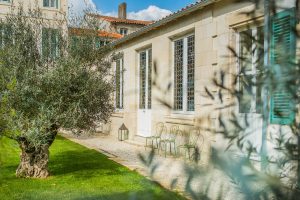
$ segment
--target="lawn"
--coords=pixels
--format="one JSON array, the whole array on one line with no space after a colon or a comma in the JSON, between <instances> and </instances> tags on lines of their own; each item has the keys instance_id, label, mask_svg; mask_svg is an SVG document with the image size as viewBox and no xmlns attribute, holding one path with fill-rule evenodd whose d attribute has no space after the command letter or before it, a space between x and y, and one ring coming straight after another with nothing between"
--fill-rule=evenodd
<instances>
[{"instance_id":1,"label":"lawn","mask_svg":"<svg viewBox=\"0 0 300 200\"><path fill-rule=\"evenodd\" d=\"M95 199L100 200L105 200L140 199L144 200L149 199L183 199L180 195L166 190L135 172L128 169L110 160L105 156L94 150L91 150L61 137L58 137L50 150L50 157L49 168L52 175L48 178L43 180L31 179L19 179L15 177L15 171L18 165L19 159L19 149L17 143L6 138L0 138L0 200L9 200L20 199L45 200L51 199L60 200L65 200L69 199L76 200L90 200Z\"/></svg>"}]
</instances>

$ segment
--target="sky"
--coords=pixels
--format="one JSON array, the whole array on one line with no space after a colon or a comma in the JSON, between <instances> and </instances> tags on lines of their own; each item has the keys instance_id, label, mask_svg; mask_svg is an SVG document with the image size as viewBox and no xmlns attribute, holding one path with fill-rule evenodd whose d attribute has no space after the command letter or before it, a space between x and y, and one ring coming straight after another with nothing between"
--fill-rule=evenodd
<instances>
[{"instance_id":1,"label":"sky","mask_svg":"<svg viewBox=\"0 0 300 200\"><path fill-rule=\"evenodd\" d=\"M127 3L128 18L134 19L145 20L157 20L172 13L173 12L178 10L182 8L191 3L197 2L194 0L138 0L69 0L70 13L75 13L79 15L83 13L83 12L87 7L90 10L96 11L102 15L117 16L118 9L118 5L123 2Z\"/></svg>"}]
</instances>

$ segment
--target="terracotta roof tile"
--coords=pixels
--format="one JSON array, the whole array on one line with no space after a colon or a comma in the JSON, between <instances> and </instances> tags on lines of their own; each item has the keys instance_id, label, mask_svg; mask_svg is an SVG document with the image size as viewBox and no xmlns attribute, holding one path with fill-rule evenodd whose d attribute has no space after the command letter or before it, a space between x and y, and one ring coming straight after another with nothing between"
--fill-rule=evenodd
<instances>
[{"instance_id":1,"label":"terracotta roof tile","mask_svg":"<svg viewBox=\"0 0 300 200\"><path fill-rule=\"evenodd\" d=\"M114 39L119 39L123 37L124 36L118 33L110 32L109 32L101 30L84 29L80 28L69 28L69 33L73 35L77 35L78 36L83 35L96 34L101 37L113 38Z\"/></svg>"},{"instance_id":2,"label":"terracotta roof tile","mask_svg":"<svg viewBox=\"0 0 300 200\"><path fill-rule=\"evenodd\" d=\"M124 36L118 33L103 31L97 31L99 32L98 35L98 36L103 37L107 37L112 38L119 39L123 37Z\"/></svg>"},{"instance_id":3,"label":"terracotta roof tile","mask_svg":"<svg viewBox=\"0 0 300 200\"><path fill-rule=\"evenodd\" d=\"M106 16L95 14L88 14L91 16L96 17L100 19L103 19L112 23L120 23L133 24L144 25L148 25L153 23L153 21L146 21L140 20L124 19L118 18L116 17Z\"/></svg>"}]
</instances>

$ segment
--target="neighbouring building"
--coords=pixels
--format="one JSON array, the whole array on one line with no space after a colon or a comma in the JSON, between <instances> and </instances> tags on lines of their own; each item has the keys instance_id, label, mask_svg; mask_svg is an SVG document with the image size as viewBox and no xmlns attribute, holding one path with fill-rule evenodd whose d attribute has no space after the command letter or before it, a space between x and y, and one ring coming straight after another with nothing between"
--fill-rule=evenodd
<instances>
[{"instance_id":1,"label":"neighbouring building","mask_svg":"<svg viewBox=\"0 0 300 200\"><path fill-rule=\"evenodd\" d=\"M107 16L95 14L88 14L89 17L96 20L99 24L99 29L111 33L116 33L120 34L124 36L132 33L154 22L151 21L135 20L127 18L127 4L122 2L119 6L118 11L118 17Z\"/></svg>"},{"instance_id":2,"label":"neighbouring building","mask_svg":"<svg viewBox=\"0 0 300 200\"><path fill-rule=\"evenodd\" d=\"M123 37L122 35L117 33L109 32L102 30L95 30L84 28L75 28L69 27L68 30L69 41L72 43L70 44L76 46L79 41L86 43L84 44L94 46L94 48L99 48L104 46L114 41Z\"/></svg>"},{"instance_id":3,"label":"neighbouring building","mask_svg":"<svg viewBox=\"0 0 300 200\"><path fill-rule=\"evenodd\" d=\"M228 46L232 47L241 57L250 56L254 61L260 54L250 54L244 50L246 45L256 45L251 39L244 37L246 33L254 38L263 39L263 9L255 17L241 14L256 8L253 4L248 2L237 3L233 0L202 0L186 7L162 19L148 25L114 42L116 56L113 65L116 75L115 112L111 118L111 134L117 134L120 126L124 123L129 129L129 139L145 142L144 138L153 135L155 131L155 125L159 122L163 122L168 126L177 125L186 130L194 126L198 126L216 129L220 126L218 119L220 114L226 116L235 113L241 122L245 121L245 116L250 117L250 125L245 132L252 133L249 139L259 151L262 143L262 105L261 88L246 88L239 79L239 90L243 91L242 99L238 102L229 95L224 94L224 100L223 104L235 102L237 106L231 107L221 113L216 111L217 103L207 97L206 87L215 98L219 95L218 88L212 81L216 74L222 70L230 73L237 74L239 70L244 67L244 63L233 55ZM267 128L268 137L284 128L287 132L291 131L287 124L295 118L292 113L289 106L285 107L280 103L284 102L289 105L289 99L282 96L270 96L270 122ZM288 8L281 10L272 25L279 27L278 31L285 34L285 38L294 38L292 31L288 27L283 31L284 24L290 24L294 14L294 9ZM223 140L209 131L201 130L206 139L201 158L203 162L207 161L211 145L223 145ZM256 76L259 72L259 66L252 64L246 70L245 76L249 75ZM105 17L116 25L115 30L120 31L121 24L127 20ZM275 111L281 105L285 111L285 115L277 116ZM231 87L233 80L227 77L225 81L227 86ZM289 1L288 6L294 5ZM277 40L272 39L275 45Z\"/></svg>"},{"instance_id":4,"label":"neighbouring building","mask_svg":"<svg viewBox=\"0 0 300 200\"><path fill-rule=\"evenodd\" d=\"M46 58L52 59L59 55L60 51L59 46L59 41L60 37L66 37L68 30L67 26L68 8L68 0L13 0L0 0L0 19L4 19L8 15L13 15L17 13L20 6L24 10L24 14L27 15L31 11L39 9L41 13L43 22L38 38L42 55ZM7 29L9 29L9 24L5 27L1 27L0 32L2 36L3 36L7 33ZM5 38L9 38L7 37L0 37L0 44L5 46Z\"/></svg>"}]
</instances>

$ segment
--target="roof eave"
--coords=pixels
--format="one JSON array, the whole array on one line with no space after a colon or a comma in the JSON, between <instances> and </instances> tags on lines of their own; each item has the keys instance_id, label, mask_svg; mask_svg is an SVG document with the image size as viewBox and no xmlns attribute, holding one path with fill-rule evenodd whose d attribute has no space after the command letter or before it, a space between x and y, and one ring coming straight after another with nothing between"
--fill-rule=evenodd
<instances>
[{"instance_id":1,"label":"roof eave","mask_svg":"<svg viewBox=\"0 0 300 200\"><path fill-rule=\"evenodd\" d=\"M208 1L201 2L183 11L180 11L158 21L154 23L144 27L139 30L128 35L112 43L112 46L117 46L127 41L137 37L150 31L161 26L186 15L204 7L220 0L206 0Z\"/></svg>"}]
</instances>

